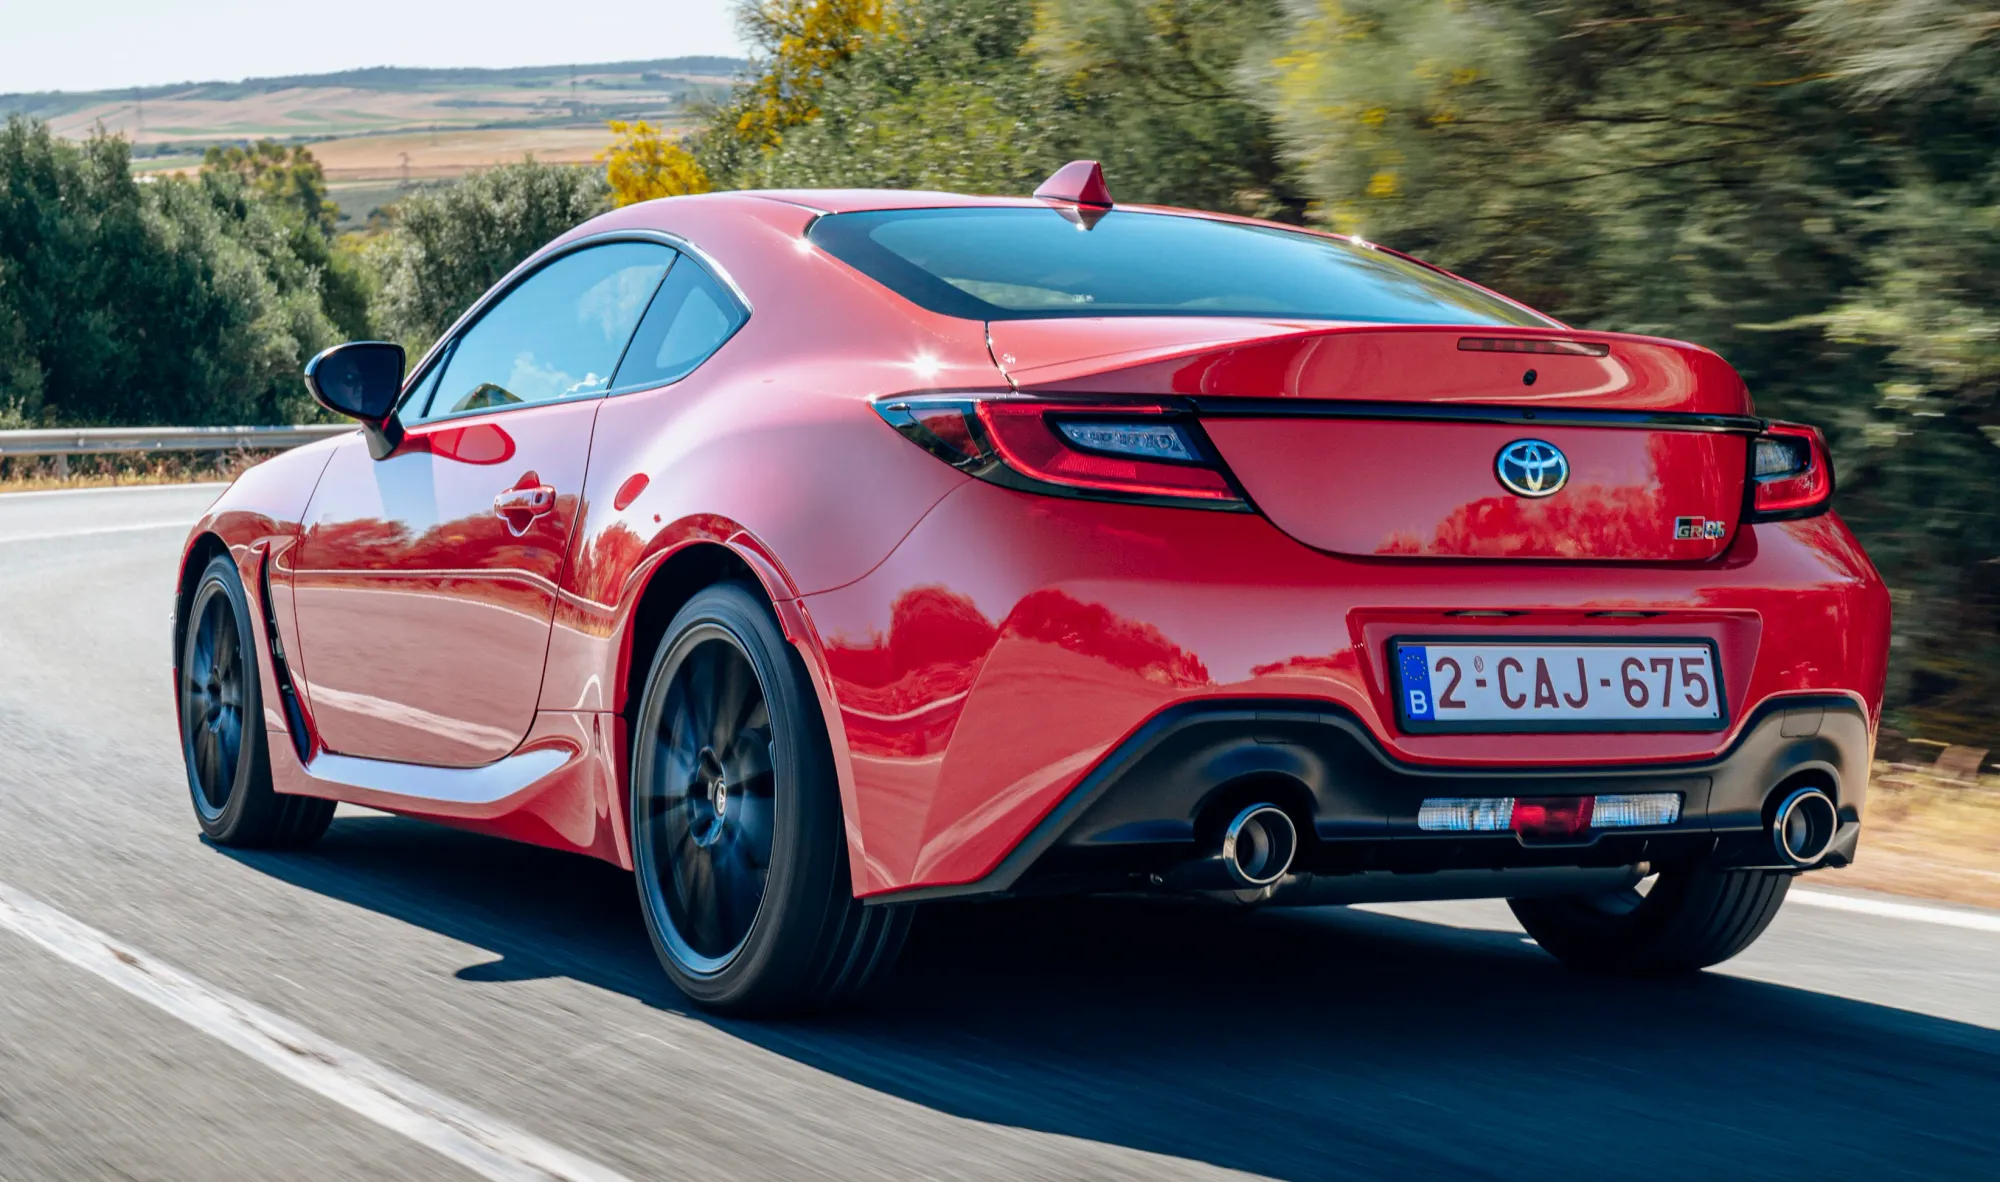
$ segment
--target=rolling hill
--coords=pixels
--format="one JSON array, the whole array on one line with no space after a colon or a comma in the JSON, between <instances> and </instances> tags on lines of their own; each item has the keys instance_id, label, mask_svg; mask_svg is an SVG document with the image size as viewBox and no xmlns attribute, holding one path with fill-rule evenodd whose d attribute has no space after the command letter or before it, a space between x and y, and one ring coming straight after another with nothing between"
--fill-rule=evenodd
<instances>
[{"instance_id":1,"label":"rolling hill","mask_svg":"<svg viewBox=\"0 0 2000 1182\"><path fill-rule=\"evenodd\" d=\"M643 119L672 128L685 122L690 105L720 95L745 62L723 57L683 57L624 62L492 69L369 68L335 73L182 84L111 91L0 94L0 117L17 114L47 121L58 135L82 139L99 127L132 141L136 172L174 172L194 165L207 145L268 139L309 144L323 163L344 220L357 221L407 187L460 175L528 154L550 163L587 163L610 143L607 119Z\"/></svg>"}]
</instances>

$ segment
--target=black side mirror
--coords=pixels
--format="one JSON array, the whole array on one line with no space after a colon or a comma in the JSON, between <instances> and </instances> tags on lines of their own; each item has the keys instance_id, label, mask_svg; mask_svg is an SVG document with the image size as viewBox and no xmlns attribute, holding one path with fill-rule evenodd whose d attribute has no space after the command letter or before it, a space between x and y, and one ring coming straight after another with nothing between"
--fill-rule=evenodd
<instances>
[{"instance_id":1,"label":"black side mirror","mask_svg":"<svg viewBox=\"0 0 2000 1182\"><path fill-rule=\"evenodd\" d=\"M374 459L384 459L402 439L403 433L394 413L401 389L406 353L401 345L385 342L353 342L332 347L315 356L305 367L305 382L317 402L338 414L361 422Z\"/></svg>"}]
</instances>

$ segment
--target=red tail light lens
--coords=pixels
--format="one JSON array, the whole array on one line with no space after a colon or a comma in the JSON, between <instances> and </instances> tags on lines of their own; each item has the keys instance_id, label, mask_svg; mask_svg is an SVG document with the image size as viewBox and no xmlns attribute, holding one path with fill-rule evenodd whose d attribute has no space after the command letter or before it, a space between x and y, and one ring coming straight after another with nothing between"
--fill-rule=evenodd
<instances>
[{"instance_id":1,"label":"red tail light lens","mask_svg":"<svg viewBox=\"0 0 2000 1182\"><path fill-rule=\"evenodd\" d=\"M1044 494L1139 503L1244 511L1248 507L1191 413L1160 404L1050 401L1008 396L924 396L884 399L876 404L877 413L908 438L972 476L1012 488Z\"/></svg>"},{"instance_id":2,"label":"red tail light lens","mask_svg":"<svg viewBox=\"0 0 2000 1182\"><path fill-rule=\"evenodd\" d=\"M1801 424L1772 422L1751 442L1750 504L1747 516L1750 521L1785 520L1815 515L1826 511L1834 490L1833 468L1825 440L1819 429Z\"/></svg>"}]
</instances>

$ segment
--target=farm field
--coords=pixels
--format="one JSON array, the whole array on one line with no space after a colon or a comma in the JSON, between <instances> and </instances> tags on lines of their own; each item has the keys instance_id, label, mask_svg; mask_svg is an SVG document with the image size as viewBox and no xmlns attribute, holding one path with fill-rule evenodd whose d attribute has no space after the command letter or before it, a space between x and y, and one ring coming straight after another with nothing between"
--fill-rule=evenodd
<instances>
[{"instance_id":1,"label":"farm field","mask_svg":"<svg viewBox=\"0 0 2000 1182\"><path fill-rule=\"evenodd\" d=\"M408 186L447 180L528 155L547 163L588 164L611 143L608 119L643 119L671 129L687 125L691 106L722 94L742 62L727 58L697 57L491 70L378 68L332 74L199 83L111 92L0 94L0 119L14 113L45 120L63 138L83 139L99 128L132 142L136 174L163 174L195 168L207 146L268 139L309 145L324 166L344 223L356 223Z\"/></svg>"}]
</instances>

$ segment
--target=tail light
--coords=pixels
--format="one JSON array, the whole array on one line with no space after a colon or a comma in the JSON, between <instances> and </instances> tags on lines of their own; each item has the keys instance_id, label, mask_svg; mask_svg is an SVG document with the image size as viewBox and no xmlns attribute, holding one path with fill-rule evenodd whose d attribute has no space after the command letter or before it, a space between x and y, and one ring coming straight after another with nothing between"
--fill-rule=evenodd
<instances>
[{"instance_id":1,"label":"tail light","mask_svg":"<svg viewBox=\"0 0 2000 1182\"><path fill-rule=\"evenodd\" d=\"M884 399L874 404L881 417L908 439L970 475L1002 486L1039 494L1156 505L1246 511L1249 507L1192 414L1172 406L1153 403L1081 402L1027 399L1008 395L927 395Z\"/></svg>"},{"instance_id":2,"label":"tail light","mask_svg":"<svg viewBox=\"0 0 2000 1182\"><path fill-rule=\"evenodd\" d=\"M1752 521L1776 521L1812 516L1826 511L1834 490L1834 475L1825 439L1818 429L1807 425L1773 421L1751 443L1750 503L1746 517Z\"/></svg>"}]
</instances>

